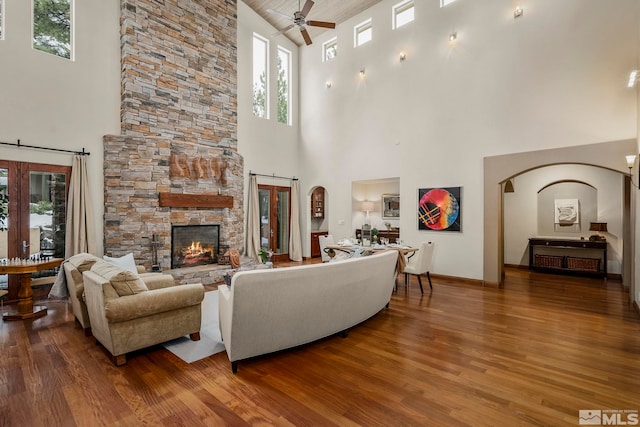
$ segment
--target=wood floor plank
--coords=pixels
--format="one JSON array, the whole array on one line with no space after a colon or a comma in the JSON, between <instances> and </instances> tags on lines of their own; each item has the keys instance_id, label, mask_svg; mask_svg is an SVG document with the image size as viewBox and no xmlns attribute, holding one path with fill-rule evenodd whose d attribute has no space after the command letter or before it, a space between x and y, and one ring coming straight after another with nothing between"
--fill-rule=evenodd
<instances>
[{"instance_id":1,"label":"wood floor plank","mask_svg":"<svg viewBox=\"0 0 640 427\"><path fill-rule=\"evenodd\" d=\"M238 373L234 375L224 352L188 365L160 345L129 354L125 367L114 367L105 350L82 332L65 302L43 301L49 308L47 317L32 320L0 323L0 413L3 426L121 426L300 425L347 426L368 425L474 426L505 425L540 426L577 425L579 409L640 410L640 387L636 375L640 367L640 317L630 307L627 294L618 282L507 269L504 289L484 288L449 278L433 278L433 290L421 295L414 277L409 288L402 286L392 296L390 306L349 331L348 337L333 336L301 347L241 362Z\"/></svg>"}]
</instances>

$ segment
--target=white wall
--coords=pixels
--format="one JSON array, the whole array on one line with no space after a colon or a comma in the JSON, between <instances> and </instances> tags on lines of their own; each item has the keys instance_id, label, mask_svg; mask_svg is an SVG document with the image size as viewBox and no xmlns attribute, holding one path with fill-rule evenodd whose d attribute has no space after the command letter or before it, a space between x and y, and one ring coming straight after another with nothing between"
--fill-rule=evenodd
<instances>
[{"instance_id":1,"label":"white wall","mask_svg":"<svg viewBox=\"0 0 640 427\"><path fill-rule=\"evenodd\" d=\"M605 169L581 165L556 165L537 169L513 178L515 193L504 193L504 260L505 264L528 265L528 238L541 236L538 224L538 192L547 185L557 181L574 180L584 182L596 188L597 196L597 217L582 221L583 227L579 233L562 233L544 234L544 237L588 238L593 232L588 230L589 221L607 222L608 231L605 235L608 243L608 273L621 274L622 251L623 201L623 176L619 173Z\"/></svg>"},{"instance_id":2,"label":"white wall","mask_svg":"<svg viewBox=\"0 0 640 427\"><path fill-rule=\"evenodd\" d=\"M416 21L395 31L391 29L391 7L397 0L386 0L314 40L313 46L301 48L301 131L302 185L321 182L330 194L329 231L335 235L348 235L347 226L339 223L352 215L348 182L390 176L400 176L402 207L400 226L402 239L414 245L426 238L438 242L439 256L433 271L446 275L483 279L483 157L501 154L636 138L637 106L636 94L625 87L626 78L637 61L638 0L604 2L597 0L526 0L518 3L524 8L524 17L513 19L513 0L457 1L441 9L438 0L416 1ZM462 233L418 231L415 214L409 206L416 203L418 187L463 186ZM373 41L353 49L353 26L370 16L373 22ZM333 61L321 63L321 43L337 34L339 56ZM447 35L456 30L459 38L451 45ZM407 60L399 62L399 51L407 51ZM358 70L366 68L365 80L359 80ZM329 90L324 83L333 81Z\"/></svg>"},{"instance_id":3,"label":"white wall","mask_svg":"<svg viewBox=\"0 0 640 427\"><path fill-rule=\"evenodd\" d=\"M33 49L31 45L31 2L23 0L4 0L4 40L0 40L0 141L16 143L18 139L24 144L82 151L82 147L91 153L88 159L90 184L95 210L95 221L98 227L99 253L102 253L103 216L103 134L120 134L120 101L119 2L115 0L76 0L75 5L75 60L71 61ZM0 159L62 165L71 165L72 155L23 148L19 149L2 145L0 149Z\"/></svg>"},{"instance_id":4,"label":"white wall","mask_svg":"<svg viewBox=\"0 0 640 427\"><path fill-rule=\"evenodd\" d=\"M245 180L245 206L247 206L248 176L250 170L255 173L289 177L300 177L300 166L298 160L298 128L299 124L298 101L299 80L298 75L298 47L284 36L271 37L277 30L260 17L242 1L238 1L238 27L237 31L238 55L238 151L244 158ZM269 83L271 88L269 100L271 112L270 119L257 118L253 113L252 106L253 32L269 39ZM276 116L277 49L279 45L292 52L292 126L279 123ZM309 189L315 185L301 185L301 210L306 217L309 211ZM290 181L258 177L258 184L290 186ZM307 235L308 224L303 222L303 237Z\"/></svg>"}]
</instances>

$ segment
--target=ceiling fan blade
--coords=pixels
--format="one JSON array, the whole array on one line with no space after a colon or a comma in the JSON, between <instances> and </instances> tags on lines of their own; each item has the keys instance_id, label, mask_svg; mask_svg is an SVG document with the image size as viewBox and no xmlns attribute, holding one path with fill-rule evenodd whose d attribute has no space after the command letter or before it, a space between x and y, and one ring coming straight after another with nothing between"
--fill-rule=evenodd
<instances>
[{"instance_id":1,"label":"ceiling fan blade","mask_svg":"<svg viewBox=\"0 0 640 427\"><path fill-rule=\"evenodd\" d=\"M308 20L310 21L306 21L306 24L310 26L321 27L335 29L336 25L337 24L330 22L320 21Z\"/></svg>"},{"instance_id":2,"label":"ceiling fan blade","mask_svg":"<svg viewBox=\"0 0 640 427\"><path fill-rule=\"evenodd\" d=\"M311 0L307 0L302 10L301 9L301 14L303 18L307 16L307 15L314 4L315 3Z\"/></svg>"},{"instance_id":3,"label":"ceiling fan blade","mask_svg":"<svg viewBox=\"0 0 640 427\"><path fill-rule=\"evenodd\" d=\"M291 24L288 26L283 28L276 32L277 33L272 34L272 37L275 36L282 34L290 30L295 27L295 24Z\"/></svg>"},{"instance_id":4,"label":"ceiling fan blade","mask_svg":"<svg viewBox=\"0 0 640 427\"><path fill-rule=\"evenodd\" d=\"M302 27L300 31L303 38L307 46L312 44L312 41L308 32L306 29L307 28Z\"/></svg>"},{"instance_id":5,"label":"ceiling fan blade","mask_svg":"<svg viewBox=\"0 0 640 427\"><path fill-rule=\"evenodd\" d=\"M293 21L293 19L291 16L278 11L270 8L269 8L265 11L276 15L277 15L290 21Z\"/></svg>"}]
</instances>

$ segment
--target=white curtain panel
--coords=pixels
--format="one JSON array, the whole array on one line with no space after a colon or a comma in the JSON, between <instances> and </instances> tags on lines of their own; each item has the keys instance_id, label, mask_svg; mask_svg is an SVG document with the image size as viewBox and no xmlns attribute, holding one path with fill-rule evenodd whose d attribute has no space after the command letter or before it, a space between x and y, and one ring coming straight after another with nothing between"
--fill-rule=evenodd
<instances>
[{"instance_id":1,"label":"white curtain panel","mask_svg":"<svg viewBox=\"0 0 640 427\"><path fill-rule=\"evenodd\" d=\"M291 208L289 252L289 258L293 261L302 261L302 247L300 225L300 210L299 181L293 179L291 191Z\"/></svg>"},{"instance_id":2,"label":"white curtain panel","mask_svg":"<svg viewBox=\"0 0 640 427\"><path fill-rule=\"evenodd\" d=\"M94 254L96 253L96 243L94 217L89 192L86 159L86 155L75 155L73 161L68 200L65 239L65 258L69 258L73 255L84 252Z\"/></svg>"},{"instance_id":3,"label":"white curtain panel","mask_svg":"<svg viewBox=\"0 0 640 427\"><path fill-rule=\"evenodd\" d=\"M258 254L260 247L260 222L259 203L257 177L254 175L250 175L249 188L249 195L247 217L247 242L246 255L259 262L260 262L260 258Z\"/></svg>"}]
</instances>

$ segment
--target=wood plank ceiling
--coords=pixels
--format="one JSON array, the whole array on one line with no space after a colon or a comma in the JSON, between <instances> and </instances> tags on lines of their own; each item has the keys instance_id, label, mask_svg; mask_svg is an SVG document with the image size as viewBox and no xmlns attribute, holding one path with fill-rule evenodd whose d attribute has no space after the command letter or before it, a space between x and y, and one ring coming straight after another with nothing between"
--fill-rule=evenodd
<instances>
[{"instance_id":1,"label":"wood plank ceiling","mask_svg":"<svg viewBox=\"0 0 640 427\"><path fill-rule=\"evenodd\" d=\"M315 3L307 16L307 20L312 20L333 22L339 24L380 2L382 0L314 0ZM304 6L306 0L243 0L245 3L263 18L277 29L282 29L292 23L279 15L265 11L270 8L291 16L297 11L301 10ZM284 33L287 37L299 46L305 45L298 26ZM325 31L336 31L330 29L307 26L307 29L312 40L317 36Z\"/></svg>"}]
</instances>

